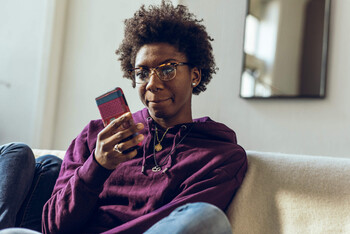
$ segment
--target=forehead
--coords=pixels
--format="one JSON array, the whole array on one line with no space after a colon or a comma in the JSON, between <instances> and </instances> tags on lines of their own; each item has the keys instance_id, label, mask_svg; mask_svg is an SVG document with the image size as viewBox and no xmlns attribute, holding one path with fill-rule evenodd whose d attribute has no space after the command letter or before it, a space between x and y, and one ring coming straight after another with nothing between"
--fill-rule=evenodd
<instances>
[{"instance_id":1,"label":"forehead","mask_svg":"<svg viewBox=\"0 0 350 234\"><path fill-rule=\"evenodd\" d=\"M163 63L171 61L178 61L185 62L187 61L186 57L184 53L178 51L176 47L166 43L154 43L152 44L147 44L142 46L137 53L135 59L135 67L143 66L152 67L157 66Z\"/></svg>"}]
</instances>

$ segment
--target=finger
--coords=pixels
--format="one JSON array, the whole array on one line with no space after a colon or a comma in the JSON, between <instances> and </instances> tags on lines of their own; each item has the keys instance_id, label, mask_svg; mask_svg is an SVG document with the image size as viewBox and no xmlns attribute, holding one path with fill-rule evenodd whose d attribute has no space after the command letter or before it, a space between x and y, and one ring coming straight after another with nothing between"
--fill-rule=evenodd
<instances>
[{"instance_id":1,"label":"finger","mask_svg":"<svg viewBox=\"0 0 350 234\"><path fill-rule=\"evenodd\" d=\"M137 154L137 150L136 149L132 151L126 154L125 153L126 160L130 160L134 158Z\"/></svg>"},{"instance_id":2,"label":"finger","mask_svg":"<svg viewBox=\"0 0 350 234\"><path fill-rule=\"evenodd\" d=\"M118 131L118 128L124 124L122 123L129 122L131 118L132 120L132 116L130 112L128 112L126 113L114 120L109 124L100 132L100 136L103 138L106 138L114 134Z\"/></svg>"},{"instance_id":3,"label":"finger","mask_svg":"<svg viewBox=\"0 0 350 234\"><path fill-rule=\"evenodd\" d=\"M132 159L137 155L137 151L136 149L130 152L126 153L124 153L120 154L119 158L120 158L122 162L124 162Z\"/></svg>"},{"instance_id":4,"label":"finger","mask_svg":"<svg viewBox=\"0 0 350 234\"><path fill-rule=\"evenodd\" d=\"M121 126L120 127L120 128L125 129L127 129L133 125L134 125L134 123L133 118L131 118L127 121L123 122Z\"/></svg>"},{"instance_id":5,"label":"finger","mask_svg":"<svg viewBox=\"0 0 350 234\"><path fill-rule=\"evenodd\" d=\"M132 126L125 130L121 130L119 131L115 134L111 136L110 135L110 140L112 144L115 144L123 141L129 138L134 135L138 135L136 133L143 129L144 127L145 126L141 123L139 123L137 124Z\"/></svg>"},{"instance_id":6,"label":"finger","mask_svg":"<svg viewBox=\"0 0 350 234\"><path fill-rule=\"evenodd\" d=\"M144 138L144 135L142 134L140 134L135 136L129 140L119 143L113 145L113 150L118 152L119 150L119 153L122 152L128 151L130 149L137 146Z\"/></svg>"}]
</instances>

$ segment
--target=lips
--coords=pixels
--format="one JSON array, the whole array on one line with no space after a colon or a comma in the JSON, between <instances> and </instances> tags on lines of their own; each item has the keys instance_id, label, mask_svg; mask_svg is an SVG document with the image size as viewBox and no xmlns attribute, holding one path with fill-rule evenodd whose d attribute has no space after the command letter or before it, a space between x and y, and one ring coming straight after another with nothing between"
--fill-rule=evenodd
<instances>
[{"instance_id":1,"label":"lips","mask_svg":"<svg viewBox=\"0 0 350 234\"><path fill-rule=\"evenodd\" d=\"M147 104L158 105L165 103L168 101L169 101L173 100L170 98L158 98L154 99L151 99L147 100Z\"/></svg>"},{"instance_id":2,"label":"lips","mask_svg":"<svg viewBox=\"0 0 350 234\"><path fill-rule=\"evenodd\" d=\"M163 99L158 99L150 100L147 102L159 103L169 100L170 100L170 98L167 98Z\"/></svg>"}]
</instances>

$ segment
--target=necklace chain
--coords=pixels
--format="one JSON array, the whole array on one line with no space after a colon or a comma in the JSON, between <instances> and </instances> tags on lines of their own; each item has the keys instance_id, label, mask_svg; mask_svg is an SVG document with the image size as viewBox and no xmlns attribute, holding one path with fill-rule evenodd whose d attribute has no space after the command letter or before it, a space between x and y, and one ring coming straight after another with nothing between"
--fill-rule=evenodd
<instances>
[{"instance_id":1,"label":"necklace chain","mask_svg":"<svg viewBox=\"0 0 350 234\"><path fill-rule=\"evenodd\" d=\"M191 126L191 128L189 130L180 140L172 149L162 161L160 164L157 163L156 158L156 151L155 138L154 141L153 140L154 144L153 154L154 162L155 166L152 169L153 172L160 172L158 171L162 170L162 166L164 166L166 161L167 161L168 157L174 152L176 148L186 137L190 132L192 130L193 126ZM169 129L168 127L167 131Z\"/></svg>"},{"instance_id":2,"label":"necklace chain","mask_svg":"<svg viewBox=\"0 0 350 234\"><path fill-rule=\"evenodd\" d=\"M158 130L156 126L155 127L156 138L158 142L158 143L159 144L155 145L155 149L157 152L161 151L163 147L162 147L161 143L163 140L166 134L170 128L167 128L162 137L160 141L158 135Z\"/></svg>"}]
</instances>

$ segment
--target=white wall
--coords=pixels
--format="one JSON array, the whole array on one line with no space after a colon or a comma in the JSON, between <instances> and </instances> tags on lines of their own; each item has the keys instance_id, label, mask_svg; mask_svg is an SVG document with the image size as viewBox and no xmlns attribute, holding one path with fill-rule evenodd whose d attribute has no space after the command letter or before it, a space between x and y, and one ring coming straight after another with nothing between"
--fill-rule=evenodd
<instances>
[{"instance_id":1,"label":"white wall","mask_svg":"<svg viewBox=\"0 0 350 234\"><path fill-rule=\"evenodd\" d=\"M111 89L117 86L122 87L126 96L131 111L136 111L142 107L136 91L132 88L130 80L122 79L122 75L115 51L122 39L124 30L123 23L124 19L131 17L144 1L137 0L129 1L118 1L112 0L94 1L77 0L73 1L68 1L67 9L65 46L63 50L63 55L60 84L58 89L57 116L54 139L52 146L57 149L66 149L71 141L83 128L92 119L100 118L98 110L94 98ZM161 0L147 1L158 4Z\"/></svg>"},{"instance_id":2,"label":"white wall","mask_svg":"<svg viewBox=\"0 0 350 234\"><path fill-rule=\"evenodd\" d=\"M52 144L56 107L57 91L57 86L60 73L60 68L65 20L66 0L41 0L37 1L17 0L0 0L0 77L0 144L15 141L21 141L26 143L33 147L50 148Z\"/></svg>"},{"instance_id":3,"label":"white wall","mask_svg":"<svg viewBox=\"0 0 350 234\"><path fill-rule=\"evenodd\" d=\"M185 4L204 21L210 34L215 40L213 44L217 64L220 69L208 87L207 91L194 98L193 105L194 117L209 115L215 120L223 122L236 131L239 143L246 149L254 150L350 157L350 110L349 106L350 96L347 69L350 65L350 35L348 31L350 19L350 1L332 1L328 77L326 98L314 100L303 99L285 100L247 100L239 98L239 89L242 61L243 27L246 5L244 1L181 0ZM141 108L136 91L131 88L129 81L121 78L120 66L114 53L122 38L123 26L122 19L131 16L143 1L116 1L110 0L96 1L70 0L67 5L64 44L59 80L56 116L51 147L57 149L66 149L71 141L90 120L100 117L93 98L117 85L123 87L132 111ZM153 0L146 3L159 3L161 0Z\"/></svg>"},{"instance_id":4,"label":"white wall","mask_svg":"<svg viewBox=\"0 0 350 234\"><path fill-rule=\"evenodd\" d=\"M45 14L46 6L45 1L0 0L0 9L0 144L11 141L24 141L30 144L34 143L33 136L36 108L37 110L37 99L39 80L40 80L42 47L45 23Z\"/></svg>"}]
</instances>

